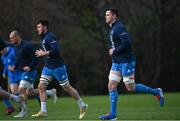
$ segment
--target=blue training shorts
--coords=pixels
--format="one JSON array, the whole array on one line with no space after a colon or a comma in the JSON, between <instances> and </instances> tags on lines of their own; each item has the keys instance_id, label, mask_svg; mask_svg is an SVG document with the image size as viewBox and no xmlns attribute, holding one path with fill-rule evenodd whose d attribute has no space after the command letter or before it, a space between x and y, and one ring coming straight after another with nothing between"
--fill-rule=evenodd
<instances>
[{"instance_id":1,"label":"blue training shorts","mask_svg":"<svg viewBox=\"0 0 180 121\"><path fill-rule=\"evenodd\" d=\"M57 68L53 69L50 69L46 67L44 67L42 71L42 75L45 76L55 78L58 82L59 80L60 85L61 85L65 84L68 80L68 74L67 76L66 66L64 65Z\"/></svg>"},{"instance_id":2,"label":"blue training shorts","mask_svg":"<svg viewBox=\"0 0 180 121\"><path fill-rule=\"evenodd\" d=\"M19 84L19 83L21 79L21 72L19 71L9 71L8 74L8 83L11 84Z\"/></svg>"},{"instance_id":3,"label":"blue training shorts","mask_svg":"<svg viewBox=\"0 0 180 121\"><path fill-rule=\"evenodd\" d=\"M135 72L135 61L131 61L127 63L112 63L111 70L114 71L119 71L122 75L123 76L129 76L134 74Z\"/></svg>"},{"instance_id":4,"label":"blue training shorts","mask_svg":"<svg viewBox=\"0 0 180 121\"><path fill-rule=\"evenodd\" d=\"M37 75L37 70L33 70L33 71L26 72L22 72L21 75L21 80L24 80L32 84L34 83Z\"/></svg>"}]
</instances>

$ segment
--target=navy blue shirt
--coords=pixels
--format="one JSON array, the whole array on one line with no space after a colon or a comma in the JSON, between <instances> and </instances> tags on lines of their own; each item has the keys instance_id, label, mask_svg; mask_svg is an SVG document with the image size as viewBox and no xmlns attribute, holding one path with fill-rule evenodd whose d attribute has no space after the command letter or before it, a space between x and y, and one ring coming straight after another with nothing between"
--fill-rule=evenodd
<instances>
[{"instance_id":1,"label":"navy blue shirt","mask_svg":"<svg viewBox=\"0 0 180 121\"><path fill-rule=\"evenodd\" d=\"M19 70L23 70L24 65L25 66L29 66L31 69L31 71L35 70L37 65L37 57L35 55L35 49L33 45L26 41L22 40L20 44L18 45L14 45L13 48L14 46L15 56L15 64L16 68L21 69Z\"/></svg>"},{"instance_id":2,"label":"navy blue shirt","mask_svg":"<svg viewBox=\"0 0 180 121\"><path fill-rule=\"evenodd\" d=\"M118 20L116 20L112 25L110 28L109 35L109 48L110 48L114 49L112 57L112 61L115 63L125 63L129 62L136 59L135 58L135 57L132 50L130 36L129 38L129 34L126 29L124 25Z\"/></svg>"},{"instance_id":3,"label":"navy blue shirt","mask_svg":"<svg viewBox=\"0 0 180 121\"><path fill-rule=\"evenodd\" d=\"M42 41L41 45L43 50L45 51L49 51L50 52L48 57L44 57L44 63L46 67L50 69L54 69L59 67L63 65L64 65L64 61L63 60L60 56L60 51L59 44L56 37L53 33L48 31L48 33L47 31L43 37L42 36Z\"/></svg>"}]
</instances>

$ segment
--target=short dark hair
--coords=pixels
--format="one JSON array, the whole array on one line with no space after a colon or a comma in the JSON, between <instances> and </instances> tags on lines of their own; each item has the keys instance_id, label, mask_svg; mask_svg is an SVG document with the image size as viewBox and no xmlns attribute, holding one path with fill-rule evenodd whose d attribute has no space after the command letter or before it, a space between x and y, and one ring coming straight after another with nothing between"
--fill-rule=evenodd
<instances>
[{"instance_id":1,"label":"short dark hair","mask_svg":"<svg viewBox=\"0 0 180 121\"><path fill-rule=\"evenodd\" d=\"M106 11L110 11L118 17L119 13L118 14L118 9L116 8L107 8Z\"/></svg>"},{"instance_id":2,"label":"short dark hair","mask_svg":"<svg viewBox=\"0 0 180 121\"><path fill-rule=\"evenodd\" d=\"M41 24L44 26L50 27L49 26L49 21L45 19L41 19L37 21L36 24L36 25Z\"/></svg>"}]
</instances>

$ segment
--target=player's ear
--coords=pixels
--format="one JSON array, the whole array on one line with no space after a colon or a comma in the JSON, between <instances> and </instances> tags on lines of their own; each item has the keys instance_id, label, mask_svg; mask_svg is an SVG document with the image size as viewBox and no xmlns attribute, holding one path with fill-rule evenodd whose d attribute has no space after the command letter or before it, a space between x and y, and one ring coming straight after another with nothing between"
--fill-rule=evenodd
<instances>
[{"instance_id":1,"label":"player's ear","mask_svg":"<svg viewBox=\"0 0 180 121\"><path fill-rule=\"evenodd\" d=\"M44 30L47 30L49 28L46 26L44 26Z\"/></svg>"}]
</instances>

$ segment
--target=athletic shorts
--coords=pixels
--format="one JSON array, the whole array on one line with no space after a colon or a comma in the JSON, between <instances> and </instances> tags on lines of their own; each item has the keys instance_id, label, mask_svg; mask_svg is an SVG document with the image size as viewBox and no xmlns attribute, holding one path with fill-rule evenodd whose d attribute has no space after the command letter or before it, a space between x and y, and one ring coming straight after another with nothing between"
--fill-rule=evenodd
<instances>
[{"instance_id":1,"label":"athletic shorts","mask_svg":"<svg viewBox=\"0 0 180 121\"><path fill-rule=\"evenodd\" d=\"M8 83L11 84L19 84L19 83L21 79L21 73L22 72L18 71L11 72L13 71L9 72L8 73Z\"/></svg>"},{"instance_id":2,"label":"athletic shorts","mask_svg":"<svg viewBox=\"0 0 180 121\"><path fill-rule=\"evenodd\" d=\"M33 70L33 71L26 72L22 72L21 75L21 80L27 81L28 82L32 84L34 84L37 74L37 70Z\"/></svg>"},{"instance_id":3,"label":"athletic shorts","mask_svg":"<svg viewBox=\"0 0 180 121\"><path fill-rule=\"evenodd\" d=\"M68 77L66 69L66 66L64 65L57 68L53 69L50 69L46 67L43 68L42 73L41 75L54 78L58 81L59 81L60 85L62 85L68 81Z\"/></svg>"},{"instance_id":4,"label":"athletic shorts","mask_svg":"<svg viewBox=\"0 0 180 121\"><path fill-rule=\"evenodd\" d=\"M135 61L130 61L132 62L124 63L112 63L111 70L114 71L119 71L122 75L123 76L129 76L134 74L135 72Z\"/></svg>"}]
</instances>

